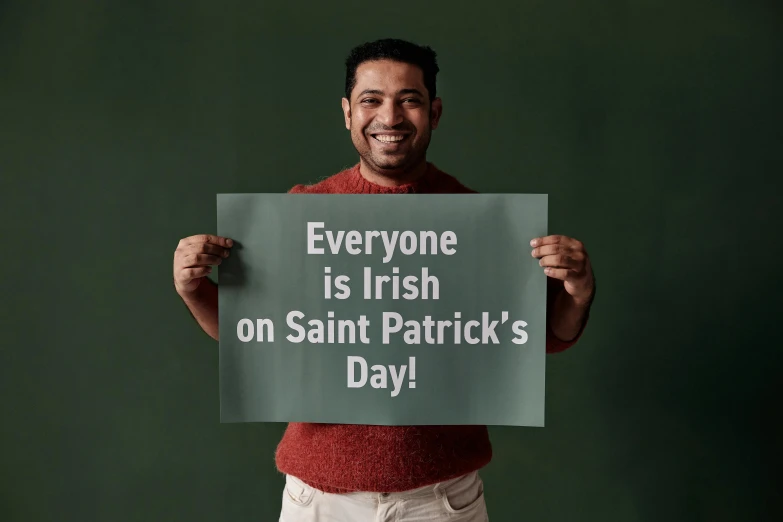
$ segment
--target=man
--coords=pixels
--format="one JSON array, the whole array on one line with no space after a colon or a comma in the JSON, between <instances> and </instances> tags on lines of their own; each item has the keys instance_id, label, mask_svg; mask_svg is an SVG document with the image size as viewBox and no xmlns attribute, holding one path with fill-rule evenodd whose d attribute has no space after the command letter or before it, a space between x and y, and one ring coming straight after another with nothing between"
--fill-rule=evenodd
<instances>
[{"instance_id":1,"label":"man","mask_svg":"<svg viewBox=\"0 0 783 522\"><path fill-rule=\"evenodd\" d=\"M351 521L400 521L415 520L488 521L479 470L491 460L492 452L486 426L373 426L290 423L276 451L277 468L287 475L280 521L290 522L330 520ZM346 62L346 88L342 106L346 126L360 158L359 164L314 185L296 185L291 193L362 193L366 194L475 193L426 160L426 152L442 112L442 101L436 95L437 55L429 48L398 40L386 39L364 44L352 50ZM562 235L531 239L531 255L539 259L548 282L547 353L559 352L573 345L584 330L594 293L594 280L587 252L579 241ZM218 288L205 276L229 254L233 240L207 234L182 239L174 255L174 286L201 327L217 341L218 337Z\"/></svg>"}]
</instances>

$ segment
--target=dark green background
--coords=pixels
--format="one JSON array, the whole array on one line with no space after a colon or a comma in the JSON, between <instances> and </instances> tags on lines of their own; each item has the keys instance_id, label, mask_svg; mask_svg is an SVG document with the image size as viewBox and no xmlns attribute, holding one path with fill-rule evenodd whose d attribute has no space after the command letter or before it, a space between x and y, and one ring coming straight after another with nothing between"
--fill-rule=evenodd
<instances>
[{"instance_id":1,"label":"dark green background","mask_svg":"<svg viewBox=\"0 0 783 522\"><path fill-rule=\"evenodd\" d=\"M584 241L597 271L599 294L585 338L571 352L548 357L546 429L491 428L496 457L483 473L492 521L768 521L779 515L781 444L780 329L773 326L780 306L780 226L772 206L781 199L781 6L771 1L567 2L297 3L165 2L0 2L0 218L3 252L0 400L0 519L7 521L277 520L284 479L274 470L273 452L285 425L219 424L218 346L197 328L171 287L172 254L180 237L216 230L216 192L275 192L331 174L357 161L340 113L344 57L351 46L376 37L397 36L432 45L439 52L444 115L429 156L436 164L482 192L549 192L551 230Z\"/></svg>"}]
</instances>

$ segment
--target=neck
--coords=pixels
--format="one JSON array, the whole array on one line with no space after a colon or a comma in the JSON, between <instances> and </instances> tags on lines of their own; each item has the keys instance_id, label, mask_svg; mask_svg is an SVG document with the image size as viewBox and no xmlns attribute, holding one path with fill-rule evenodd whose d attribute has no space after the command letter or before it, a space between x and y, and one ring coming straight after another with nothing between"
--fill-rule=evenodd
<instances>
[{"instance_id":1,"label":"neck","mask_svg":"<svg viewBox=\"0 0 783 522\"><path fill-rule=\"evenodd\" d=\"M372 183L385 187L397 187L415 182L423 177L427 171L428 166L426 160L423 160L418 164L412 168L401 171L380 171L372 168L361 157L360 162L360 173L364 179Z\"/></svg>"}]
</instances>

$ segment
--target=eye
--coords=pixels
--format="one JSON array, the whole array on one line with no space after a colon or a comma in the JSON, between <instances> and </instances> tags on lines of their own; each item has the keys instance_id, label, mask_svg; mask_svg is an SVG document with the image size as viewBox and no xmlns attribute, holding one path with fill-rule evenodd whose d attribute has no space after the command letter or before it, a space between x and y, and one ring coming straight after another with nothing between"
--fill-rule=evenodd
<instances>
[{"instance_id":1,"label":"eye","mask_svg":"<svg viewBox=\"0 0 783 522\"><path fill-rule=\"evenodd\" d=\"M420 103L418 99L414 98L408 98L403 100L404 103L411 103L416 104Z\"/></svg>"},{"instance_id":2,"label":"eye","mask_svg":"<svg viewBox=\"0 0 783 522\"><path fill-rule=\"evenodd\" d=\"M366 99L361 101L362 104L372 104L377 103L377 100L373 99Z\"/></svg>"}]
</instances>

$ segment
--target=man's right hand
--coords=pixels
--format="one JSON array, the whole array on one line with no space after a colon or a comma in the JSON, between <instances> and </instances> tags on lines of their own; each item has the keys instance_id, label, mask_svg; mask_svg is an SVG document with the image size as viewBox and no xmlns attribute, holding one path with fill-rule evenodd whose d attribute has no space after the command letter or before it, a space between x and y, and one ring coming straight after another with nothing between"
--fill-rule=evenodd
<instances>
[{"instance_id":1,"label":"man's right hand","mask_svg":"<svg viewBox=\"0 0 783 522\"><path fill-rule=\"evenodd\" d=\"M184 294L195 292L202 280L212 271L212 266L220 264L224 258L228 257L233 241L227 238L206 234L201 234L183 238L179 243L175 251L173 267L174 283L177 293Z\"/></svg>"}]
</instances>

